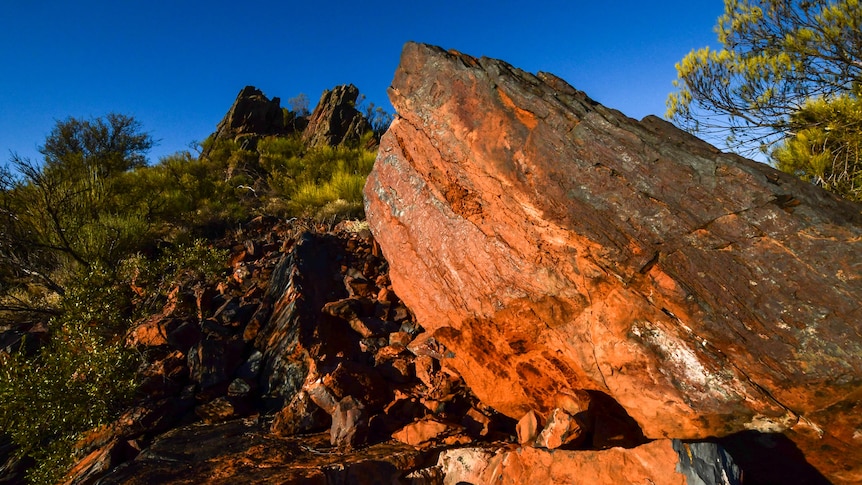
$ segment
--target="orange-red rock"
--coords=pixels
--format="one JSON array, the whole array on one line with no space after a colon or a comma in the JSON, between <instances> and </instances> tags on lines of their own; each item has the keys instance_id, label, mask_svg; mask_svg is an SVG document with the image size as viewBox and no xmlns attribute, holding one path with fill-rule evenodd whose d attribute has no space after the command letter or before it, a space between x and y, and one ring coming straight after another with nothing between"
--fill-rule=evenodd
<instances>
[{"instance_id":1,"label":"orange-red rock","mask_svg":"<svg viewBox=\"0 0 862 485\"><path fill-rule=\"evenodd\" d=\"M516 429L518 443L523 444L528 444L533 443L538 436L540 430L538 424L537 417L533 411L529 411L519 420Z\"/></svg>"},{"instance_id":2,"label":"orange-red rock","mask_svg":"<svg viewBox=\"0 0 862 485\"><path fill-rule=\"evenodd\" d=\"M549 449L555 449L568 444L577 442L583 435L584 430L573 416L561 409L558 408L553 410L543 430L538 436L536 440L536 446Z\"/></svg>"},{"instance_id":3,"label":"orange-red rock","mask_svg":"<svg viewBox=\"0 0 862 485\"><path fill-rule=\"evenodd\" d=\"M585 484L596 485L641 484L684 485L707 484L740 484L740 472L721 449L709 443L689 445L669 440L658 440L632 449L616 448L600 451L576 451L550 450L528 447L495 450L486 448L463 448L444 451L439 457L438 464L444 476L443 484L472 483L511 485L532 484Z\"/></svg>"},{"instance_id":4,"label":"orange-red rock","mask_svg":"<svg viewBox=\"0 0 862 485\"><path fill-rule=\"evenodd\" d=\"M698 438L750 429L787 433L826 476L840 484L862 480L862 340L857 329L862 313L862 216L858 207L760 163L728 155L652 116L638 122L600 105L550 73L529 74L501 62L412 43L406 45L389 94L398 116L381 142L379 156L365 189L367 220L391 266L391 285L431 336L446 347L448 360L482 401L517 420L531 409L546 419L561 395L588 389L607 393L628 411L648 437Z\"/></svg>"},{"instance_id":5,"label":"orange-red rock","mask_svg":"<svg viewBox=\"0 0 862 485\"><path fill-rule=\"evenodd\" d=\"M451 431L451 426L441 422L430 419L422 419L409 424L391 435L393 438L403 443L413 446L421 446L447 433L447 431Z\"/></svg>"}]
</instances>

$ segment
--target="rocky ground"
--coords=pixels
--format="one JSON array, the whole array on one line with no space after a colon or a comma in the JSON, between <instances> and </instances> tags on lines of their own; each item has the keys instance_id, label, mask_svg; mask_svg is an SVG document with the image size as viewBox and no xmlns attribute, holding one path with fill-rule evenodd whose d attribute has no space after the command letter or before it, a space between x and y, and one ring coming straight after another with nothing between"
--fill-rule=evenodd
<instances>
[{"instance_id":1,"label":"rocky ground","mask_svg":"<svg viewBox=\"0 0 862 485\"><path fill-rule=\"evenodd\" d=\"M77 445L83 457L64 483L408 483L412 484L507 483L803 484L858 483L862 478L860 408L859 267L862 221L858 207L760 164L723 153L652 116L638 122L602 106L549 73L529 74L501 62L408 42L390 94L399 115L381 141L379 157L365 190L368 223L346 222L327 229L296 220L257 218L222 244L230 250L227 277L204 284L181 284L172 290L161 311L136 323L125 342L144 356L142 398L114 423L93 431ZM227 116L218 131L238 137Z\"/></svg>"},{"instance_id":2,"label":"rocky ground","mask_svg":"<svg viewBox=\"0 0 862 485\"><path fill-rule=\"evenodd\" d=\"M161 312L143 320L128 334L127 343L146 354L144 399L111 425L96 430L78 444L83 457L64 483L357 483L575 483L586 475L594 483L740 483L741 470L720 444L645 439L639 427L617 403L600 392L583 393L545 420L531 412L518 423L479 402L449 364L451 352L426 334L393 291L388 278L388 265L364 224L346 223L326 233L307 224L260 218L243 228L242 240L232 241L229 278L201 287L177 287ZM736 456L752 456L751 439Z\"/></svg>"},{"instance_id":3,"label":"rocky ground","mask_svg":"<svg viewBox=\"0 0 862 485\"><path fill-rule=\"evenodd\" d=\"M585 475L594 483L738 483L742 472L722 445L715 443L687 443L677 440L647 440L638 426L614 400L599 392L582 392L546 420L530 412L519 423L480 403L450 364L452 353L426 333L390 287L387 264L366 225L346 222L327 232L304 222L259 218L246 225L236 238L221 243L230 249L228 276L205 285L178 285L160 312L136 323L126 342L146 356L140 401L112 424L93 431L77 445L83 457L63 482L68 484L153 483L401 483L424 484L487 483L577 483ZM753 438L740 442L735 458L749 461L749 476L775 476L774 463L766 465L769 475L763 475L763 456L751 460Z\"/></svg>"}]
</instances>

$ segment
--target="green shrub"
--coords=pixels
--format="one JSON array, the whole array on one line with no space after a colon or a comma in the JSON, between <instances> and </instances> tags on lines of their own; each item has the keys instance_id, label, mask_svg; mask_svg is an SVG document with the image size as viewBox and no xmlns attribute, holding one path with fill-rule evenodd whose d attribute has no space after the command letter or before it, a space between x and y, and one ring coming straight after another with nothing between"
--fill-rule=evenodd
<instances>
[{"instance_id":1,"label":"green shrub","mask_svg":"<svg viewBox=\"0 0 862 485\"><path fill-rule=\"evenodd\" d=\"M180 284L191 285L198 281L212 281L224 275L228 252L213 247L200 239L190 244L171 246L155 258L149 259L139 254L128 258L112 268L95 265L68 278L67 290L60 307L62 313L49 321L51 341L32 358L17 353L0 360L0 427L10 435L21 454L33 457L38 462L28 478L34 483L55 483L74 461L73 446L84 432L115 419L133 398L136 385L136 372L141 357L123 346L122 338L134 320L157 311L171 289ZM130 291L133 285L141 291L143 295Z\"/></svg>"},{"instance_id":2,"label":"green shrub","mask_svg":"<svg viewBox=\"0 0 862 485\"><path fill-rule=\"evenodd\" d=\"M10 435L20 454L32 456L38 463L28 476L32 483L54 483L74 461L72 447L81 434L115 418L133 397L138 357L115 341L130 322L129 294L116 282L116 274L97 265L70 278L61 306L62 314L49 322L51 340L33 358L14 353L0 361L0 428Z\"/></svg>"}]
</instances>

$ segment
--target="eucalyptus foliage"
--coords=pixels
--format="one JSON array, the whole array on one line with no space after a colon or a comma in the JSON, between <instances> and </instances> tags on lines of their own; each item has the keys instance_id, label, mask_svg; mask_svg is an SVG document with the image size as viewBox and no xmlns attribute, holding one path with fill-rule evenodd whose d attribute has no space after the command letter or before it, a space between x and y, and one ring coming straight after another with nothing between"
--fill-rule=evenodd
<instances>
[{"instance_id":1,"label":"eucalyptus foliage","mask_svg":"<svg viewBox=\"0 0 862 485\"><path fill-rule=\"evenodd\" d=\"M816 98L809 101L798 111L791 115L791 123L803 127L775 149L772 154L778 168L786 172L791 173L851 200L862 201L862 102L858 94L837 97L828 101L823 98Z\"/></svg>"},{"instance_id":2,"label":"eucalyptus foliage","mask_svg":"<svg viewBox=\"0 0 862 485\"><path fill-rule=\"evenodd\" d=\"M677 90L668 97L668 118L692 132L724 136L729 147L748 154L758 150L768 152L771 146L789 134L812 126L807 117L792 115L807 107L808 100L819 99L828 102L842 96L854 97L862 72L862 6L858 0L725 0L725 13L719 18L716 29L721 47L717 49L706 47L691 52L676 66L678 73Z\"/></svg>"}]
</instances>

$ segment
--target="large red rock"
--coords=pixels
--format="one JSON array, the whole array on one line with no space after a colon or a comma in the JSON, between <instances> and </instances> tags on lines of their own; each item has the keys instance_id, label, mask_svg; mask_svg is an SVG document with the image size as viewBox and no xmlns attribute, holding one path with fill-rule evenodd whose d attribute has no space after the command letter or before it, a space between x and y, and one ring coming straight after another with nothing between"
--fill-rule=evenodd
<instances>
[{"instance_id":1,"label":"large red rock","mask_svg":"<svg viewBox=\"0 0 862 485\"><path fill-rule=\"evenodd\" d=\"M411 43L406 45L389 94L398 116L381 142L379 156L365 189L367 219L391 267L391 286L414 313L419 323L448 350L449 361L481 400L517 420L533 409L545 420L560 400L582 388L609 394L638 422L647 437L702 438L749 430L788 433L811 462L836 482L862 481L862 305L862 218L860 208L767 166L722 152L652 116L639 122L600 105L551 74L530 74L498 61Z\"/></svg>"}]
</instances>

